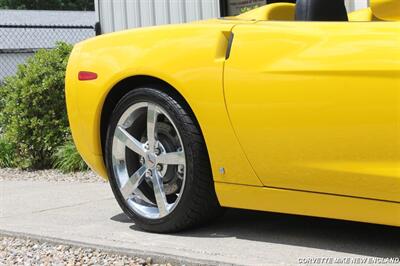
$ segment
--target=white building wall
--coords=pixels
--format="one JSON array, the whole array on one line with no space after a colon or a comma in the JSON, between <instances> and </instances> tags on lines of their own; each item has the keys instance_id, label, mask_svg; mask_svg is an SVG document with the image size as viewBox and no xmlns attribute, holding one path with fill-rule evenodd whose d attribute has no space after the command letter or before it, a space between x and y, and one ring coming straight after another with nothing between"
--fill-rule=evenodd
<instances>
[{"instance_id":1,"label":"white building wall","mask_svg":"<svg viewBox=\"0 0 400 266\"><path fill-rule=\"evenodd\" d=\"M220 13L219 0L94 0L99 22L100 22L103 33L111 32L131 28L141 27L174 23L182 23L197 20L219 17ZM358 9L368 7L368 0L345 0L348 8L349 12Z\"/></svg>"},{"instance_id":2,"label":"white building wall","mask_svg":"<svg viewBox=\"0 0 400 266\"><path fill-rule=\"evenodd\" d=\"M132 28L173 23L180 23L211 18L220 16L219 5L219 0L97 0L96 6L103 33Z\"/></svg>"},{"instance_id":3,"label":"white building wall","mask_svg":"<svg viewBox=\"0 0 400 266\"><path fill-rule=\"evenodd\" d=\"M345 0L347 8L349 12L352 11L368 7L369 5L368 0Z\"/></svg>"}]
</instances>

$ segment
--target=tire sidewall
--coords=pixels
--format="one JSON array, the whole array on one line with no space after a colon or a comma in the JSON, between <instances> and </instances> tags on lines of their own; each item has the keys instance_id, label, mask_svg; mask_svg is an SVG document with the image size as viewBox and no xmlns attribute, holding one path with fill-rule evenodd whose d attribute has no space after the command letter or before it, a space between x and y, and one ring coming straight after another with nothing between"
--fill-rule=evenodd
<instances>
[{"instance_id":1,"label":"tire sidewall","mask_svg":"<svg viewBox=\"0 0 400 266\"><path fill-rule=\"evenodd\" d=\"M169 228L179 220L184 219L185 213L189 206L191 201L190 196L195 186L194 172L196 169L195 158L199 155L191 142L191 135L190 133L193 129L184 121L191 118L180 105L168 95L149 86L136 89L126 94L119 102L113 112L110 123L108 127L105 148L105 159L109 177L109 181L114 195L123 211L141 227L146 230L157 231L164 231L164 228ZM116 127L120 118L129 107L140 102L150 102L159 105L165 110L169 117L175 125L178 132L181 138L185 154L186 164L186 172L183 190L180 200L173 210L167 216L157 219L152 219L146 218L136 213L129 207L121 193L117 183L113 168L112 159L112 152L113 138Z\"/></svg>"}]
</instances>

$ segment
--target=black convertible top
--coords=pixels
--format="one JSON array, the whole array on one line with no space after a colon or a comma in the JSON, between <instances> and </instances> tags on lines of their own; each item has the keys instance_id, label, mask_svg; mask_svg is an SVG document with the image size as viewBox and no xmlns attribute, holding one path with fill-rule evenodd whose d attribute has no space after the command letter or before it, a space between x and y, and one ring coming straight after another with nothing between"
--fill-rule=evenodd
<instances>
[{"instance_id":1,"label":"black convertible top","mask_svg":"<svg viewBox=\"0 0 400 266\"><path fill-rule=\"evenodd\" d=\"M346 8L344 0L297 0L296 9L296 20L301 21L348 21L348 17Z\"/></svg>"}]
</instances>

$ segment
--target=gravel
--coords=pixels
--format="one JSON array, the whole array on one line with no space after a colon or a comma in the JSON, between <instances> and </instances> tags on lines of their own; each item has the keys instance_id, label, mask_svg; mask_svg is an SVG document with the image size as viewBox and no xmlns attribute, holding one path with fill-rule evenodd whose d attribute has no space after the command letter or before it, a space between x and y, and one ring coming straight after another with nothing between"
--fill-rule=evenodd
<instances>
[{"instance_id":1,"label":"gravel","mask_svg":"<svg viewBox=\"0 0 400 266\"><path fill-rule=\"evenodd\" d=\"M5 265L86 265L118 265L122 266L127 265L131 266L142 265L154 265L151 258L144 259L136 257L120 255L101 251L96 249L76 247L68 245L59 245L51 243L39 241L27 238L16 237L0 236L0 266ZM57 170L28 171L11 168L0 168L0 182L5 180L30 181L65 182L79 182L83 183L106 182L106 181L91 171L65 174Z\"/></svg>"},{"instance_id":2,"label":"gravel","mask_svg":"<svg viewBox=\"0 0 400 266\"><path fill-rule=\"evenodd\" d=\"M72 173L64 174L57 170L52 170L30 171L22 170L11 168L0 168L0 181L10 180L27 181L37 181L60 182L81 182L85 183L106 182L106 181L92 171Z\"/></svg>"},{"instance_id":3,"label":"gravel","mask_svg":"<svg viewBox=\"0 0 400 266\"><path fill-rule=\"evenodd\" d=\"M69 245L63 245L40 241L28 238L3 236L0 235L0 266L5 265L73 265L80 266L89 265L142 266L147 265L158 266L171 266L171 264L152 264L152 258L143 258L107 252L97 249L77 247ZM0 168L0 182L5 180L30 181L65 182L81 182L86 183L107 182L92 171L64 174L57 170L28 171L11 168Z\"/></svg>"},{"instance_id":4,"label":"gravel","mask_svg":"<svg viewBox=\"0 0 400 266\"><path fill-rule=\"evenodd\" d=\"M110 253L96 249L77 247L66 245L62 245L39 241L27 238L16 237L0 236L0 265L83 265L110 265L123 266L127 265L132 266L147 265L158 266L171 266L171 263L163 264L152 264L152 260L150 257L145 259L131 256Z\"/></svg>"}]
</instances>

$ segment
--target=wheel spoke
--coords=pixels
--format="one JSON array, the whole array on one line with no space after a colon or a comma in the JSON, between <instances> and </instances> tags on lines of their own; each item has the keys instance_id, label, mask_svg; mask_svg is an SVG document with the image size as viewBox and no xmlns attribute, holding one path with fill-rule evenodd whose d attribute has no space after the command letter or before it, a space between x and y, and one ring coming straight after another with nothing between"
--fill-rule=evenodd
<instances>
[{"instance_id":1,"label":"wheel spoke","mask_svg":"<svg viewBox=\"0 0 400 266\"><path fill-rule=\"evenodd\" d=\"M157 173L157 171L155 171L152 178L153 187L156 200L160 215L160 216L164 216L168 214L169 210L168 209L168 204L164 190L164 187L162 179Z\"/></svg>"},{"instance_id":2,"label":"wheel spoke","mask_svg":"<svg viewBox=\"0 0 400 266\"><path fill-rule=\"evenodd\" d=\"M130 176L128 180L121 188L121 192L124 198L127 199L131 196L138 187L143 179L144 175L146 171L146 167L145 166L141 166L134 174Z\"/></svg>"},{"instance_id":3,"label":"wheel spoke","mask_svg":"<svg viewBox=\"0 0 400 266\"><path fill-rule=\"evenodd\" d=\"M186 164L186 158L183 148L183 143L176 126L169 116L169 113L157 104L146 101L134 103L122 114L116 127L113 138L112 155L113 169L117 183L119 186L120 195L125 199L125 207L139 216L149 219L159 219L170 214L177 205L182 195L184 187ZM172 195L167 194L167 181L177 190ZM175 173L176 171L177 176L173 176L174 180L164 176L168 173L167 172ZM135 166L136 172L131 175L131 168ZM133 152L127 152L128 149Z\"/></svg>"},{"instance_id":4,"label":"wheel spoke","mask_svg":"<svg viewBox=\"0 0 400 266\"><path fill-rule=\"evenodd\" d=\"M142 200L147 203L151 205L155 205L154 204L142 191L138 188L132 192Z\"/></svg>"},{"instance_id":5,"label":"wheel spoke","mask_svg":"<svg viewBox=\"0 0 400 266\"><path fill-rule=\"evenodd\" d=\"M185 156L184 152L180 151L181 152L174 152L162 154L161 155L157 157L157 163L171 165L180 165L185 164Z\"/></svg>"},{"instance_id":6,"label":"wheel spoke","mask_svg":"<svg viewBox=\"0 0 400 266\"><path fill-rule=\"evenodd\" d=\"M115 133L115 137L120 141L126 146L133 151L138 154L142 156L145 156L146 153L144 148L144 144L143 144L137 140L131 135L123 128L121 126L117 126Z\"/></svg>"},{"instance_id":7,"label":"wheel spoke","mask_svg":"<svg viewBox=\"0 0 400 266\"><path fill-rule=\"evenodd\" d=\"M148 103L147 118L147 133L149 148L150 152L153 152L156 142L155 133L155 129L158 113L157 109L155 105L151 103Z\"/></svg>"}]
</instances>

